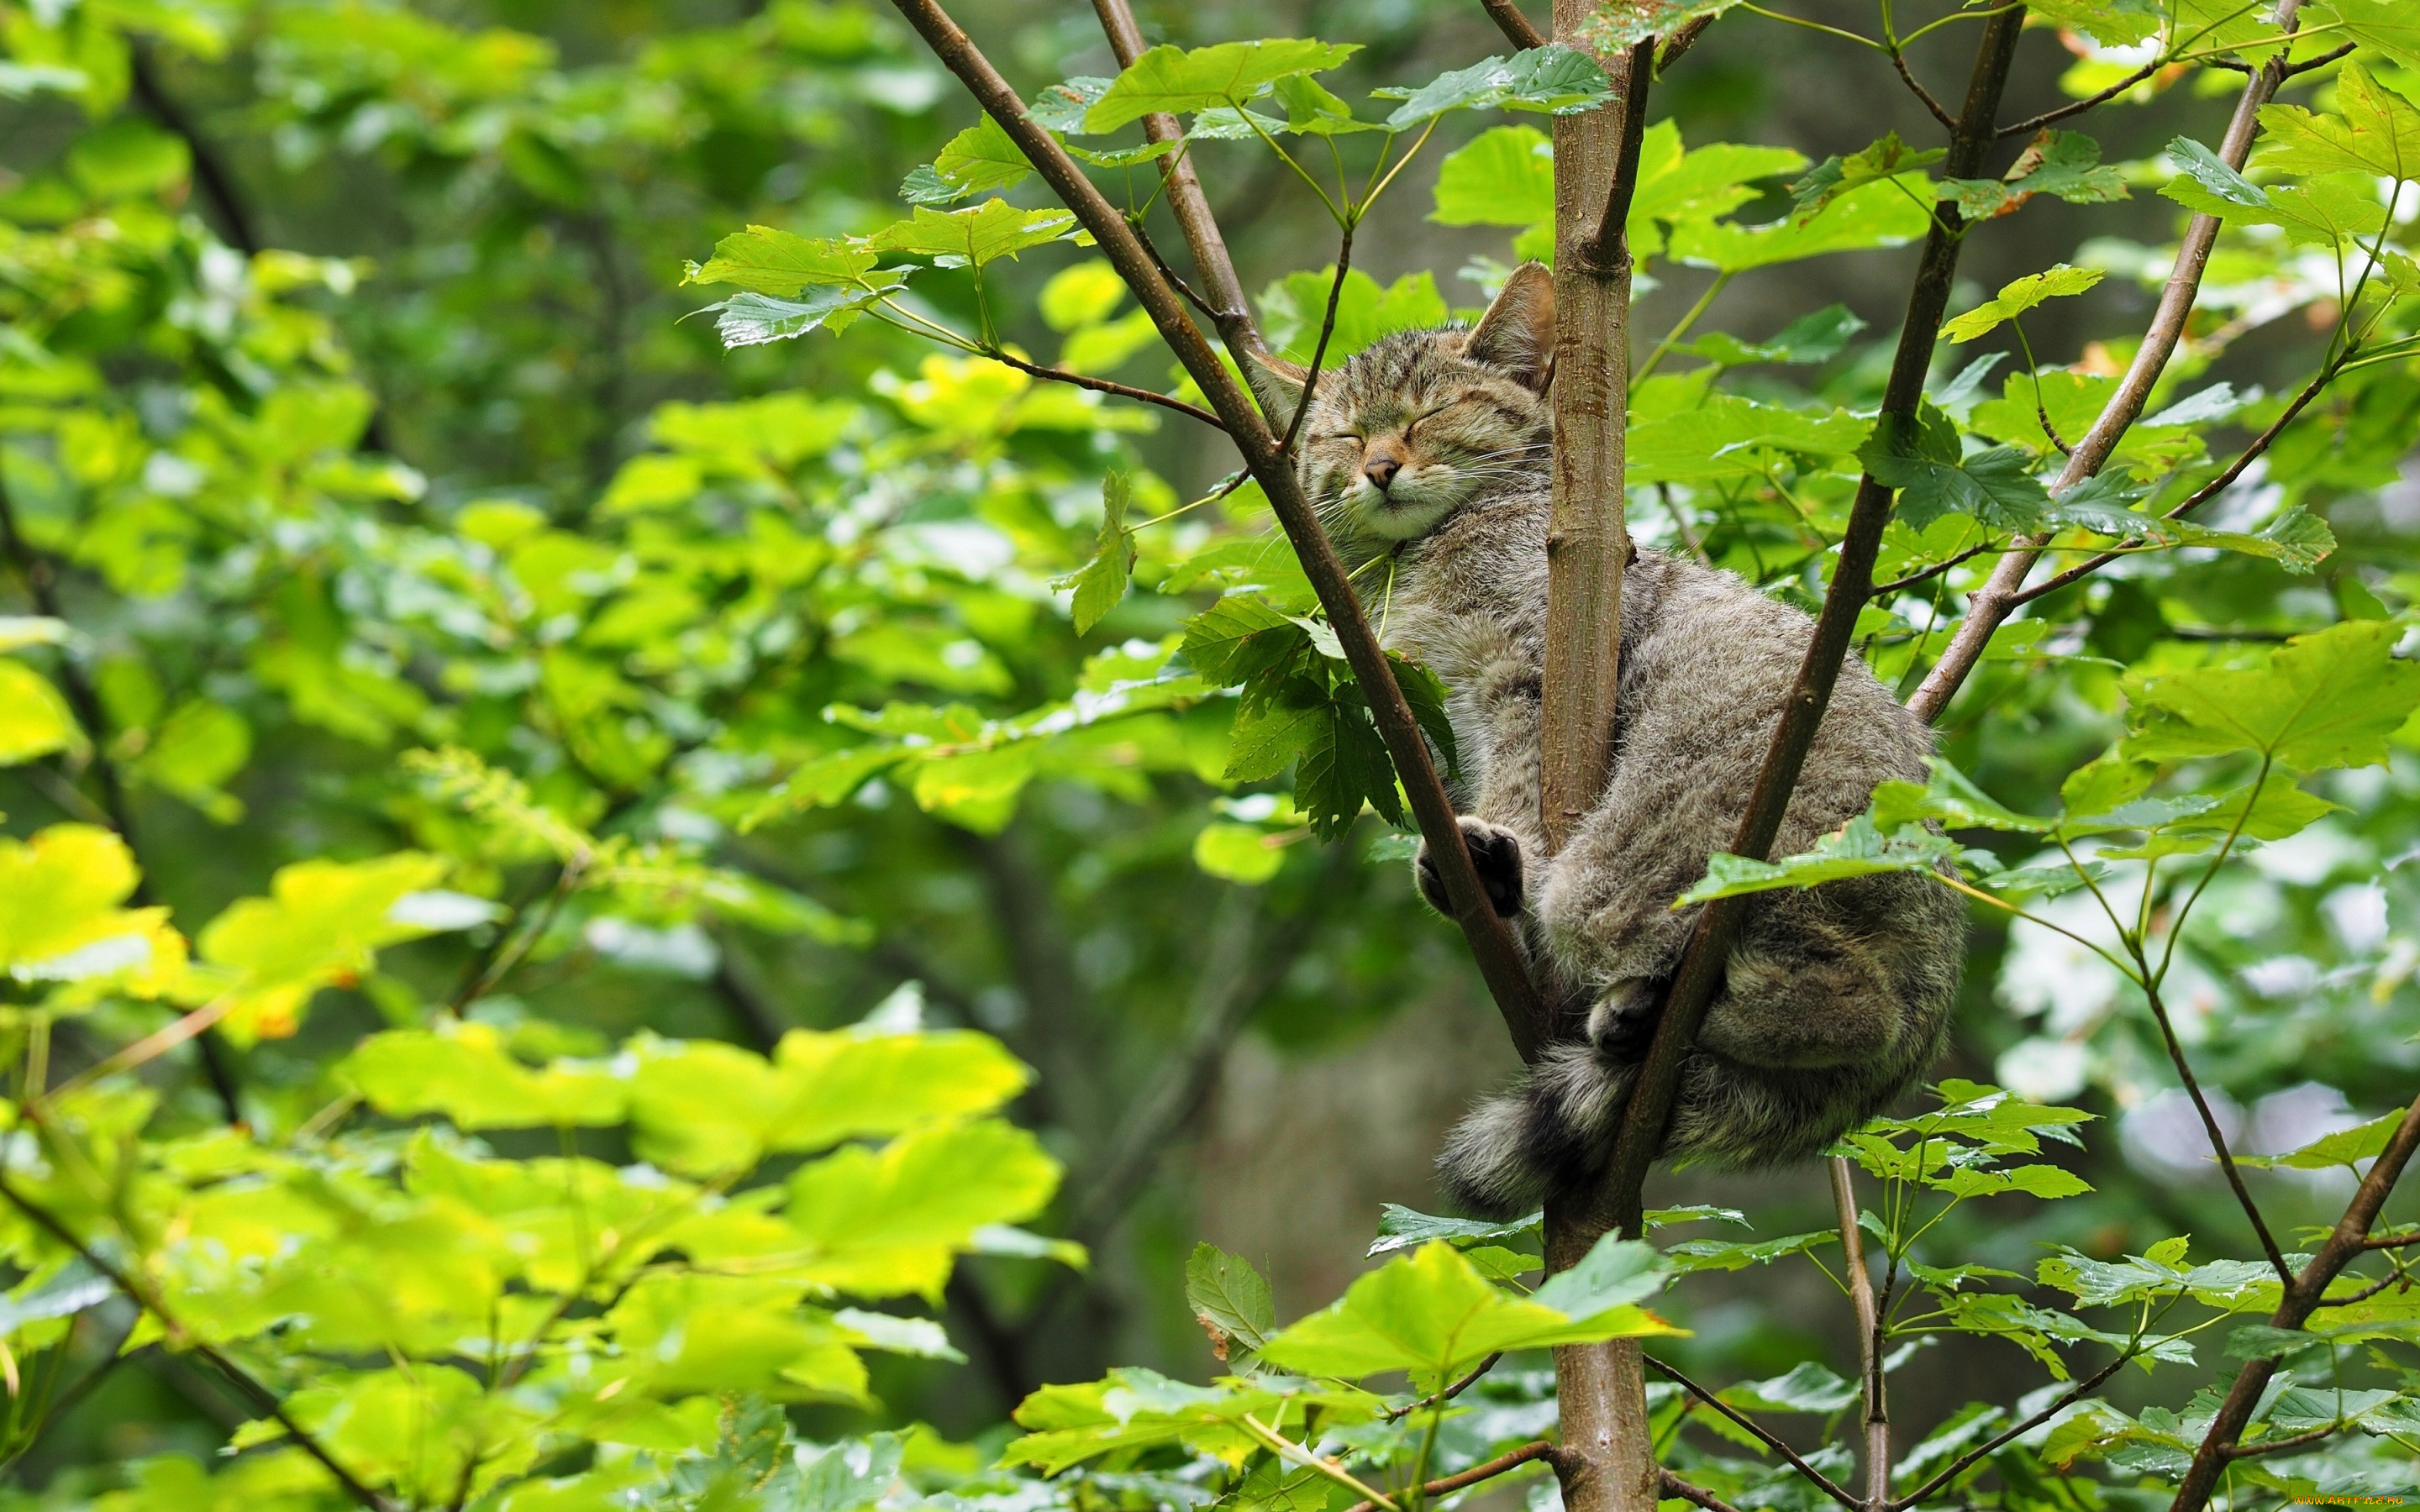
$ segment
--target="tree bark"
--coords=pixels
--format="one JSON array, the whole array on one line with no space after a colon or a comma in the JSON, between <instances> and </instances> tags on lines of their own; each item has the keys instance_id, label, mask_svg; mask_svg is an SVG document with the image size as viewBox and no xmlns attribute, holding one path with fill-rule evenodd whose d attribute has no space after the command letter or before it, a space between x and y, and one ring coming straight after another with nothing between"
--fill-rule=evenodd
<instances>
[{"instance_id":1,"label":"tree bark","mask_svg":"<svg viewBox=\"0 0 2420 1512\"><path fill-rule=\"evenodd\" d=\"M1622 225L1652 71L1652 43L1601 61L1619 102L1553 121L1556 217L1553 493L1547 540L1548 581L1541 716L1542 826L1550 848L1559 851L1604 790L1610 770L1619 676L1621 577L1631 548L1624 519L1631 260ZM1652 1512L1659 1490L1637 1341L1622 1339L1555 1350L1563 1454L1555 1461L1567 1512ZM1575 1265L1606 1230L1583 1206L1554 1204L1547 1209L1544 1258L1549 1273ZM1595 12L1594 0L1555 0L1554 27L1568 41Z\"/></svg>"}]
</instances>

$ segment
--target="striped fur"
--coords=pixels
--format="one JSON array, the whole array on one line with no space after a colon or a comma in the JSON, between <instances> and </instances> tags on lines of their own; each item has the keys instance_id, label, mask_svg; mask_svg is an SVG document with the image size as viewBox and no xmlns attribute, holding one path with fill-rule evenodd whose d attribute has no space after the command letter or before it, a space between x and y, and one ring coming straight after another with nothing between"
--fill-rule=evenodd
<instances>
[{"instance_id":1,"label":"striped fur","mask_svg":"<svg viewBox=\"0 0 2420 1512\"><path fill-rule=\"evenodd\" d=\"M1668 907L1729 842L1811 634L1811 621L1728 573L1643 551L1624 575L1614 769L1605 794L1562 851L1549 856L1540 825L1539 733L1550 468L1551 281L1534 267L1519 271L1479 327L1392 334L1319 380L1303 424L1302 475L1388 645L1420 657L1446 681L1463 774L1456 800L1483 865L1510 856L1490 879L1544 980L1585 1006L1517 1088L1482 1103L1450 1134L1438 1163L1449 1194L1471 1211L1509 1214L1600 1176L1661 997L1697 913ZM1893 873L1754 899L1690 1059L1663 1155L1748 1167L1808 1157L1895 1100L1940 1054L1962 957L1963 908L1933 878ZM1931 732L1849 656L1776 842L1778 855L1803 851L1865 808L1878 781L1924 779ZM1301 400L1299 375L1262 374L1263 400L1281 415Z\"/></svg>"}]
</instances>

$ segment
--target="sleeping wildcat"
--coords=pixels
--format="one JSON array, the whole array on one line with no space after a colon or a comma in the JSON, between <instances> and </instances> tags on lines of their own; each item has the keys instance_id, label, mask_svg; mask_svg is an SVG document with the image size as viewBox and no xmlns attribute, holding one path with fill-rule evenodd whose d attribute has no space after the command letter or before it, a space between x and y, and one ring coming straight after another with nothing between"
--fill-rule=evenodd
<instances>
[{"instance_id":1,"label":"sleeping wildcat","mask_svg":"<svg viewBox=\"0 0 2420 1512\"><path fill-rule=\"evenodd\" d=\"M1389 643L1421 658L1444 679L1461 762L1464 836L1497 911L1514 918L1550 995L1591 1002L1582 1037L1552 1042L1522 1086L1482 1103L1454 1130L1438 1160L1447 1189L1469 1210L1506 1215L1586 1186L1603 1171L1634 1074L1697 910L1668 907L1730 841L1812 631L1810 620L1728 573L1646 550L1624 572L1616 744L1608 787L1560 852L1549 856L1541 830L1539 721L1545 601L1553 312L1551 277L1532 264L1516 271L1477 327L1394 333L1320 378L1301 431L1300 474L1348 567L1392 552L1392 567L1357 577ZM1663 1154L1746 1166L1806 1157L1885 1108L1932 1063L1942 1046L1962 953L1963 908L1951 891L1927 876L1886 873L1753 899L1689 1061ZM1879 781L1925 779L1930 733L1852 656L1821 724L1776 842L1776 854L1799 853L1866 808ZM1301 373L1276 367L1257 376L1272 413L1288 415L1302 397ZM1424 847L1416 871L1424 896L1446 907Z\"/></svg>"}]
</instances>

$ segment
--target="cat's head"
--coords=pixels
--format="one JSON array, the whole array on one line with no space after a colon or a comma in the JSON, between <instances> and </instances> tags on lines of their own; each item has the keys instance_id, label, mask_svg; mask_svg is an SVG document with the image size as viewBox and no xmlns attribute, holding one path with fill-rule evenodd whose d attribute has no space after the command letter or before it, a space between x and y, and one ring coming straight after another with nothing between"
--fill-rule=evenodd
<instances>
[{"instance_id":1,"label":"cat's head","mask_svg":"<svg viewBox=\"0 0 2420 1512\"><path fill-rule=\"evenodd\" d=\"M1427 535L1471 501L1547 470L1552 415L1544 393L1553 373L1554 305L1551 274L1534 262L1516 270L1477 325L1390 334L1318 378L1297 439L1301 476L1314 504L1337 534L1394 542ZM1280 428L1303 399L1305 370L1290 363L1262 365L1254 377L1264 406Z\"/></svg>"}]
</instances>

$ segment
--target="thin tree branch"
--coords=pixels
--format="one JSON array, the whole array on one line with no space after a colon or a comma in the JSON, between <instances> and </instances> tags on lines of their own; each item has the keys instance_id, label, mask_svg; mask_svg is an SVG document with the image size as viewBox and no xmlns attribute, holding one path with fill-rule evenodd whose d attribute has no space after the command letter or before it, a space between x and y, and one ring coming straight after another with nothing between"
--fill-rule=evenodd
<instances>
[{"instance_id":1,"label":"thin tree branch","mask_svg":"<svg viewBox=\"0 0 2420 1512\"><path fill-rule=\"evenodd\" d=\"M1649 1355L1644 1362L1710 1408L1757 1438L1780 1456L1798 1473L1850 1512L1867 1512L1859 1499L1811 1465L1785 1442L1733 1407L1721 1401L1714 1393L1667 1363Z\"/></svg>"},{"instance_id":2,"label":"thin tree branch","mask_svg":"<svg viewBox=\"0 0 2420 1512\"><path fill-rule=\"evenodd\" d=\"M1989 542L1963 549L1943 561L1900 578L1876 584L1870 589L1869 599L1879 599L1930 580L1975 557L1998 548Z\"/></svg>"},{"instance_id":3,"label":"thin tree branch","mask_svg":"<svg viewBox=\"0 0 2420 1512\"><path fill-rule=\"evenodd\" d=\"M1834 1156L1827 1163L1843 1249L1842 1265L1856 1321L1861 1369L1862 1422L1866 1443L1866 1506L1880 1509L1889 1501L1890 1441L1882 1344L1882 1321L1866 1257L1851 1164L1845 1157Z\"/></svg>"},{"instance_id":4,"label":"thin tree branch","mask_svg":"<svg viewBox=\"0 0 2420 1512\"><path fill-rule=\"evenodd\" d=\"M90 748L90 765L109 825L136 858L136 877L129 901L138 907L150 906L157 901L149 868L142 863L129 793L108 748L112 733L105 710L93 685L70 648L62 647L57 663L59 687ZM54 563L26 538L16 517L4 471L0 469L0 550L22 581L38 614L69 625L58 592ZM238 1082L221 1042L206 1034L196 1041L196 1053L229 1125L244 1122Z\"/></svg>"},{"instance_id":5,"label":"thin tree branch","mask_svg":"<svg viewBox=\"0 0 2420 1512\"><path fill-rule=\"evenodd\" d=\"M1467 1470L1423 1483L1418 1492L1422 1499L1450 1493L1503 1474L1530 1462L1542 1459L1552 1461L1559 1458L1562 1452L1559 1447L1544 1441L1534 1441ZM1365 1500L1348 1508L1346 1512L1376 1512L1378 1503Z\"/></svg>"},{"instance_id":6,"label":"thin tree branch","mask_svg":"<svg viewBox=\"0 0 2420 1512\"><path fill-rule=\"evenodd\" d=\"M2330 1237L2286 1288L2269 1326L2288 1330L2299 1329L2322 1302L2327 1287L2368 1244L2370 1227L2420 1143L2420 1100L2416 1098L2367 1173ZM2277 1367L2274 1358L2252 1361L2243 1365L2211 1423L2171 1503L2170 1512L2198 1512L2206 1505L2229 1458L2228 1450L2240 1440Z\"/></svg>"},{"instance_id":7,"label":"thin tree branch","mask_svg":"<svg viewBox=\"0 0 2420 1512\"><path fill-rule=\"evenodd\" d=\"M163 1305L147 1286L138 1285L131 1273L112 1264L69 1229L61 1220L0 1177L0 1196L57 1240L136 1304L159 1318L171 1338L182 1343L208 1361L262 1412L282 1426L296 1443L322 1465L350 1497L371 1512L396 1512L394 1504L361 1482L287 1412L281 1399L217 1348L189 1333Z\"/></svg>"},{"instance_id":8,"label":"thin tree branch","mask_svg":"<svg viewBox=\"0 0 2420 1512\"><path fill-rule=\"evenodd\" d=\"M2308 1446L2342 1432L2348 1424L2334 1423L2282 1438L2267 1439L2246 1443L2240 1442L2228 1446L2225 1452L2228 1459L2241 1459L2285 1452Z\"/></svg>"},{"instance_id":9,"label":"thin tree branch","mask_svg":"<svg viewBox=\"0 0 2420 1512\"><path fill-rule=\"evenodd\" d=\"M1892 65L1901 80L1940 124L1954 133L1960 130L1959 120L1915 76L1906 62L1902 52L1895 47L1888 50Z\"/></svg>"},{"instance_id":10,"label":"thin tree branch","mask_svg":"<svg viewBox=\"0 0 2420 1512\"><path fill-rule=\"evenodd\" d=\"M1030 119L1022 100L936 0L894 0L894 5L1084 224L1218 415L1293 545L1334 630L1398 772L1456 916L1515 1044L1527 1058L1536 1056L1546 1016L1518 946L1484 894L1420 730L1300 483L1258 409L1187 316L1180 299L1161 279L1133 230L1049 133ZM1257 343L1215 225L1192 186L1199 216L1189 219L1181 187L1171 178L1171 191L1214 299L1222 304L1234 293L1233 319L1218 322L1232 347L1248 334ZM1140 38L1121 0L1096 0L1122 56L1140 50Z\"/></svg>"},{"instance_id":11,"label":"thin tree branch","mask_svg":"<svg viewBox=\"0 0 2420 1512\"><path fill-rule=\"evenodd\" d=\"M1226 427L1217 415L1171 395L1054 367L1038 364L1001 349L985 353L995 361L1034 377L1160 407L1221 431Z\"/></svg>"},{"instance_id":12,"label":"thin tree branch","mask_svg":"<svg viewBox=\"0 0 2420 1512\"><path fill-rule=\"evenodd\" d=\"M1860 483L1828 593L1795 683L1787 695L1765 760L1730 849L1735 854L1763 859L1777 836L1788 801L1851 644L1855 623L1870 591L1872 567L1892 505L1893 492L1868 473ZM1668 990L1653 1041L1637 1076L1607 1172L1594 1197L1609 1226L1633 1235L1641 1231L1643 1178L1664 1141L1684 1059L1721 977L1743 910L1737 898L1708 903L1700 913ZM1926 239L1882 408L1883 424L1913 425L1958 263L1962 225L1954 205L1943 205ZM1949 177L1974 177L1993 139L1993 125L2025 13L2016 6L1986 21L1965 101L1945 163Z\"/></svg>"},{"instance_id":13,"label":"thin tree branch","mask_svg":"<svg viewBox=\"0 0 2420 1512\"><path fill-rule=\"evenodd\" d=\"M1701 15L1683 24L1664 43L1655 62L1655 71L1658 76L1669 69L1678 59L1688 52L1717 18L1714 15Z\"/></svg>"},{"instance_id":14,"label":"thin tree branch","mask_svg":"<svg viewBox=\"0 0 2420 1512\"><path fill-rule=\"evenodd\" d=\"M2324 54L2315 56L2301 63L2289 65L2283 70L2282 78L2292 78L2328 65L2339 60L2352 53L2358 44L2349 41Z\"/></svg>"},{"instance_id":15,"label":"thin tree branch","mask_svg":"<svg viewBox=\"0 0 2420 1512\"><path fill-rule=\"evenodd\" d=\"M1157 160L1170 206L1192 253L1209 314L1219 337L1239 362L1266 358L1267 347L1253 318L1224 239L1193 167L1190 151L1177 150ZM1128 0L1094 0L1094 8L1121 68L1131 66L1146 48ZM1171 114L1151 114L1141 118L1147 139L1153 142L1182 141L1184 127Z\"/></svg>"},{"instance_id":16,"label":"thin tree branch","mask_svg":"<svg viewBox=\"0 0 2420 1512\"><path fill-rule=\"evenodd\" d=\"M1450 1402L1486 1376L1503 1358L1502 1350L1489 1355L1466 1374L1440 1391L1403 1407L1390 1410L1385 1416L1389 1422Z\"/></svg>"},{"instance_id":17,"label":"thin tree branch","mask_svg":"<svg viewBox=\"0 0 2420 1512\"><path fill-rule=\"evenodd\" d=\"M264 245L246 202L212 142L201 132L187 111L162 85L148 41L138 37L129 39L130 81L133 97L145 111L186 143L194 178L216 209L229 244L249 256L258 254Z\"/></svg>"},{"instance_id":18,"label":"thin tree branch","mask_svg":"<svg viewBox=\"0 0 2420 1512\"><path fill-rule=\"evenodd\" d=\"M2293 1273L2251 1193L2174 1028L2171 1018L2156 986L2145 982L2146 998L2161 1032L2167 1052L2198 1115L2231 1191L2257 1236L2264 1252L2282 1285L2291 1285Z\"/></svg>"},{"instance_id":19,"label":"thin tree branch","mask_svg":"<svg viewBox=\"0 0 2420 1512\"><path fill-rule=\"evenodd\" d=\"M1683 1499L1709 1512L1739 1512L1739 1510L1714 1494L1681 1478L1668 1470L1658 1470L1659 1488L1665 1497Z\"/></svg>"},{"instance_id":20,"label":"thin tree branch","mask_svg":"<svg viewBox=\"0 0 2420 1512\"><path fill-rule=\"evenodd\" d=\"M1966 1470L2086 1396L2114 1375L2133 1356L2130 1353L2122 1353L2032 1415L1965 1453L1914 1490L1888 1503L1888 1512L1900 1512L1922 1503Z\"/></svg>"},{"instance_id":21,"label":"thin tree branch","mask_svg":"<svg viewBox=\"0 0 2420 1512\"><path fill-rule=\"evenodd\" d=\"M1348 221L1341 235L1336 262L1318 335L1305 376L1303 388L1278 444L1280 453L1291 457L1297 436L1316 395L1321 370L1335 330L1342 293L1349 270L1354 239L1354 226Z\"/></svg>"},{"instance_id":22,"label":"thin tree branch","mask_svg":"<svg viewBox=\"0 0 2420 1512\"><path fill-rule=\"evenodd\" d=\"M2059 496L2098 473L2140 414L2182 336L2222 224L2214 215L2195 214L2189 223L2157 311L2127 371L2090 429L2079 441L2049 491ZM1993 634L2018 606L2017 598L2048 537L2022 537L2017 549L2003 557L1985 584L1970 598L1966 617L1907 705L1928 721L1935 721L1984 653ZM2258 111L2273 96L2283 77L2283 52L2256 70L2243 90L2218 154L2229 167L2241 170L2258 130ZM2291 28L2301 0L2281 0L2277 20L2281 27Z\"/></svg>"},{"instance_id":23,"label":"thin tree branch","mask_svg":"<svg viewBox=\"0 0 2420 1512\"><path fill-rule=\"evenodd\" d=\"M2123 94L2149 78L2164 66L2164 60L2155 58L2109 86L2088 97L1999 129L1996 134L2002 139L2031 135L2052 123L2086 112Z\"/></svg>"},{"instance_id":24,"label":"thin tree branch","mask_svg":"<svg viewBox=\"0 0 2420 1512\"><path fill-rule=\"evenodd\" d=\"M2345 1296L2324 1299L2316 1305L2322 1307L2332 1307L2349 1305L2370 1299L2392 1288L2401 1285L2408 1287L2411 1283L2411 1276L2397 1272Z\"/></svg>"},{"instance_id":25,"label":"thin tree branch","mask_svg":"<svg viewBox=\"0 0 2420 1512\"><path fill-rule=\"evenodd\" d=\"M2188 514L2233 485L2251 464L2263 455L2352 356L2355 348L2349 347L2336 362L2329 364L2299 392L2271 425L2249 444L2227 469L2163 515L2163 518L2177 518ZM2023 605L2070 585L2126 553L2112 550L2097 553L2083 563L2011 595L2011 608Z\"/></svg>"},{"instance_id":26,"label":"thin tree branch","mask_svg":"<svg viewBox=\"0 0 2420 1512\"><path fill-rule=\"evenodd\" d=\"M1545 45L1549 39L1533 24L1512 0L1481 0L1481 6L1509 41L1517 48L1525 50Z\"/></svg>"},{"instance_id":27,"label":"thin tree branch","mask_svg":"<svg viewBox=\"0 0 2420 1512\"><path fill-rule=\"evenodd\" d=\"M2420 1232L2399 1232L2395 1234L2365 1238L2358 1246L2365 1250L2380 1250L2396 1249L2420 1245Z\"/></svg>"},{"instance_id":28,"label":"thin tree branch","mask_svg":"<svg viewBox=\"0 0 2420 1512\"><path fill-rule=\"evenodd\" d=\"M1626 222L1636 193L1646 118L1649 90L1653 76L1655 39L1650 37L1630 49L1622 84L1622 114L1617 162L1605 208L1594 233L1581 248L1586 265L1608 276L1626 279L1631 267L1626 241Z\"/></svg>"}]
</instances>

